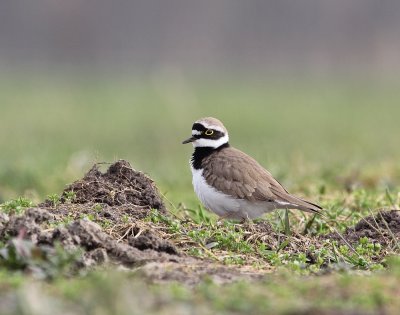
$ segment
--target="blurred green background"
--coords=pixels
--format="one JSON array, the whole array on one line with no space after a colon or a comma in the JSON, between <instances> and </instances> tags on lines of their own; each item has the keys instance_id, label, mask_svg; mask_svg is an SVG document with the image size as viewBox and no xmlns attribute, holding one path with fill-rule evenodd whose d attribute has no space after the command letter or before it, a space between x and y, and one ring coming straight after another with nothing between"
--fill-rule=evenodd
<instances>
[{"instance_id":1,"label":"blurred green background","mask_svg":"<svg viewBox=\"0 0 400 315\"><path fill-rule=\"evenodd\" d=\"M175 206L181 202L191 207L198 205L191 186L191 177L188 161L193 147L180 144L190 133L193 121L204 116L215 116L222 120L230 132L231 144L254 156L290 189L307 195L307 186L317 188L322 185L342 189L346 177L354 177L354 181L360 180L362 185L393 187L399 185L399 173L400 148L398 144L400 108L400 89L392 82L381 84L358 81L318 81L250 80L242 81L182 80L167 78L158 81L133 79L99 81L87 79L67 80L51 80L46 78L39 80L2 81L0 94L1 111L0 122L0 194L2 201L23 194L39 202L48 194L61 192L65 185L79 178L96 162L111 162L117 159L127 159L137 169L143 171L155 179L161 190Z\"/></svg>"}]
</instances>

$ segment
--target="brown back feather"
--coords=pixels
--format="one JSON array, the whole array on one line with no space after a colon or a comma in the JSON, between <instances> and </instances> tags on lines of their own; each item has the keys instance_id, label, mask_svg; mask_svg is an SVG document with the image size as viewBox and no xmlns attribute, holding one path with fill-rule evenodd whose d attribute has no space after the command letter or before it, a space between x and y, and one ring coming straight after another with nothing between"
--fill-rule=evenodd
<instances>
[{"instance_id":1,"label":"brown back feather","mask_svg":"<svg viewBox=\"0 0 400 315\"><path fill-rule=\"evenodd\" d=\"M288 192L276 179L254 159L241 151L232 147L228 147L212 153L202 161L203 175L207 183L214 186L217 190L226 194L239 196L237 198L253 201L276 201L287 202L293 205L297 205L297 207L290 207L300 209L305 211L318 212L321 208L316 205L291 195Z\"/></svg>"}]
</instances>

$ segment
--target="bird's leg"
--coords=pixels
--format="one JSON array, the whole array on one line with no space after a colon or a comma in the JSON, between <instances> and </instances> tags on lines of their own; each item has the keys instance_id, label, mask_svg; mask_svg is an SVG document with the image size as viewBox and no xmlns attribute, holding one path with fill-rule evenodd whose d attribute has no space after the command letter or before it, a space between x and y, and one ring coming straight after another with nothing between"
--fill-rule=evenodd
<instances>
[{"instance_id":1,"label":"bird's leg","mask_svg":"<svg viewBox=\"0 0 400 315\"><path fill-rule=\"evenodd\" d=\"M223 222L223 220L227 219L229 217L229 213L227 213L219 217L217 221L217 225L221 225Z\"/></svg>"},{"instance_id":2,"label":"bird's leg","mask_svg":"<svg viewBox=\"0 0 400 315\"><path fill-rule=\"evenodd\" d=\"M285 233L287 236L291 236L290 224L289 219L289 211L286 207L285 212L284 223Z\"/></svg>"},{"instance_id":3,"label":"bird's leg","mask_svg":"<svg viewBox=\"0 0 400 315\"><path fill-rule=\"evenodd\" d=\"M240 222L241 225L248 225L250 228L252 224L252 221L248 216L247 214L246 217L242 218Z\"/></svg>"},{"instance_id":4,"label":"bird's leg","mask_svg":"<svg viewBox=\"0 0 400 315\"><path fill-rule=\"evenodd\" d=\"M246 218L242 218L240 222L240 224L250 223L253 221L247 217Z\"/></svg>"}]
</instances>

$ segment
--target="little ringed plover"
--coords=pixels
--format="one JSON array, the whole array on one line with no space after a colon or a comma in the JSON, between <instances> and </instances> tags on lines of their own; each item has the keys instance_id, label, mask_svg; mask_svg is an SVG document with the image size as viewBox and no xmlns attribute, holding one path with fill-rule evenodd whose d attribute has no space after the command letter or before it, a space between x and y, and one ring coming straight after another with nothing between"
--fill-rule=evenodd
<instances>
[{"instance_id":1,"label":"little ringed plover","mask_svg":"<svg viewBox=\"0 0 400 315\"><path fill-rule=\"evenodd\" d=\"M313 213L320 213L321 207L315 204L291 195L276 179L254 159L241 151L230 146L228 132L220 120L208 117L197 120L192 127L192 136L182 143L193 143L194 150L190 162L193 178L192 182L196 194L205 207L223 218L243 220L256 218L275 209L296 209Z\"/></svg>"}]
</instances>

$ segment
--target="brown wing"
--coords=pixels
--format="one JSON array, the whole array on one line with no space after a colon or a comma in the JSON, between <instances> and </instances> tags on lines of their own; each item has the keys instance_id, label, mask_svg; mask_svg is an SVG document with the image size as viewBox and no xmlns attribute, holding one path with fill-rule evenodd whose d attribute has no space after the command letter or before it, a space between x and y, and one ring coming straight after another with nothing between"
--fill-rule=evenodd
<instances>
[{"instance_id":1,"label":"brown wing","mask_svg":"<svg viewBox=\"0 0 400 315\"><path fill-rule=\"evenodd\" d=\"M239 198L251 201L277 201L290 203L292 205L297 205L299 209L307 211L319 211L320 207L298 198L291 195L288 192L277 180L254 159L241 151L231 147L228 147L216 152L205 158L202 164L203 168L203 175L209 185L213 185L217 190L230 195L235 195Z\"/></svg>"}]
</instances>

